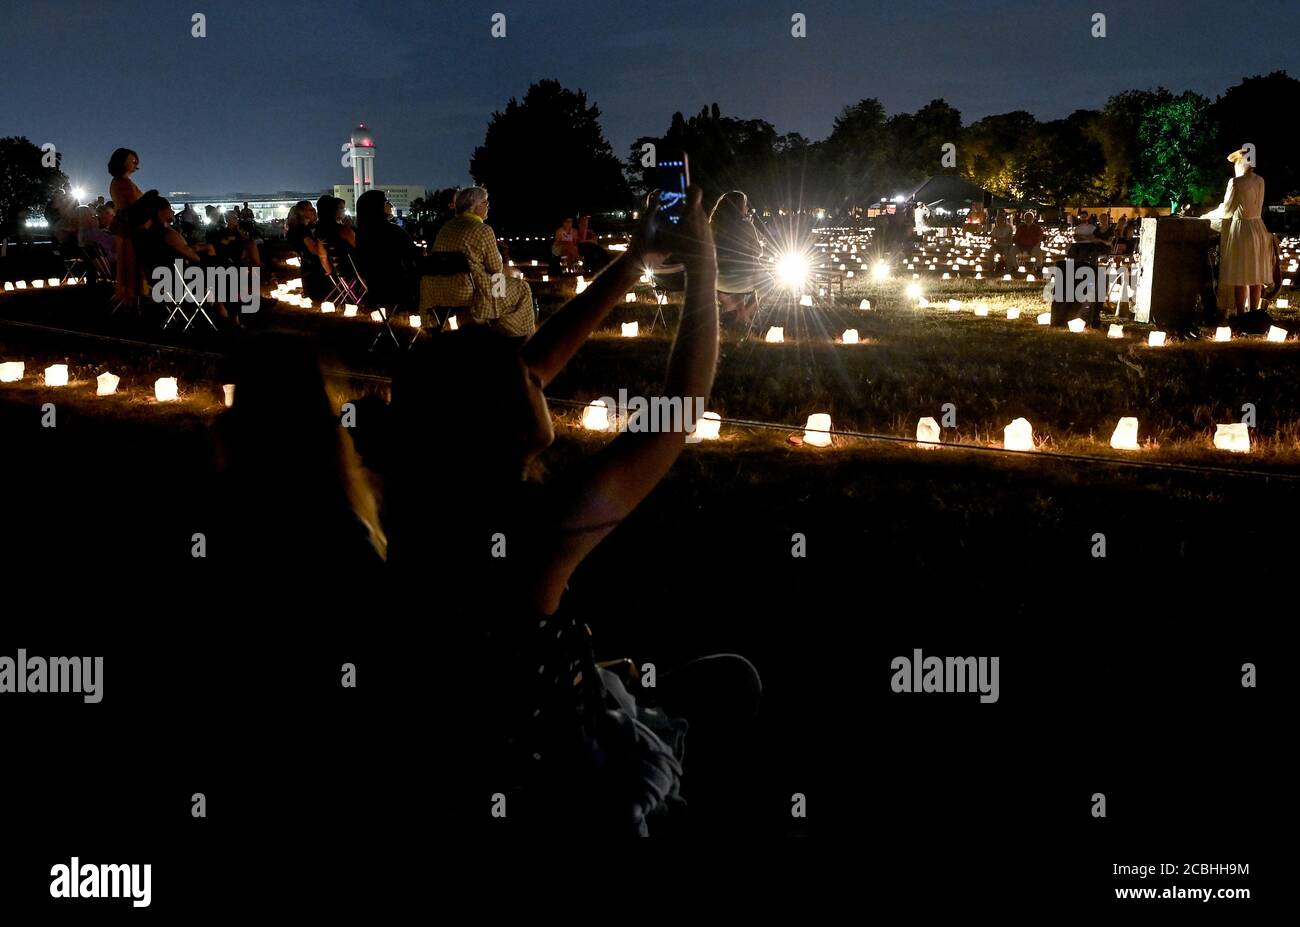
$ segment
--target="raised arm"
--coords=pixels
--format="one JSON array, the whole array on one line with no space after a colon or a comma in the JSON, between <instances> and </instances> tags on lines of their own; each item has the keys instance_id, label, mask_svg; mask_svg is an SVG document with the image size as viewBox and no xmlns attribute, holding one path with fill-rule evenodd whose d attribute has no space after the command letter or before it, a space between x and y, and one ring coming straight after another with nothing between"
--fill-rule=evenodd
<instances>
[{"instance_id":1,"label":"raised arm","mask_svg":"<svg viewBox=\"0 0 1300 927\"><path fill-rule=\"evenodd\" d=\"M557 534L553 560L547 566L539 607L550 610L557 606L568 577L588 553L651 492L681 453L686 435L682 431L654 430L625 431L555 487L558 494ZM707 219L702 209L700 189L692 187L680 233L672 249L685 267L687 283L682 317L670 355L662 396L670 401L678 398L684 410L706 402L713 383L718 351L718 316L716 298L716 257Z\"/></svg>"},{"instance_id":2,"label":"raised arm","mask_svg":"<svg viewBox=\"0 0 1300 927\"><path fill-rule=\"evenodd\" d=\"M540 326L520 351L529 368L540 380L543 387L549 384L590 336L603 322L613 307L632 287L642 273L657 266L665 256L662 246L652 243L658 212L657 198L652 196L643 221L626 252L612 262L578 295L567 303Z\"/></svg>"}]
</instances>

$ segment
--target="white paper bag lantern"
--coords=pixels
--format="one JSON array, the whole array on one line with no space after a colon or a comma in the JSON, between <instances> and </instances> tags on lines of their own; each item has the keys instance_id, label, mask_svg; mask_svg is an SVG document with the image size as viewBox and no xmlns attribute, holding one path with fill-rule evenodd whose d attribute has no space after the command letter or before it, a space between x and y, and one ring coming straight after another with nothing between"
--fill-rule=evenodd
<instances>
[{"instance_id":1,"label":"white paper bag lantern","mask_svg":"<svg viewBox=\"0 0 1300 927\"><path fill-rule=\"evenodd\" d=\"M411 314L408 319L409 327L416 329L421 328L422 320L419 314Z\"/></svg>"},{"instance_id":2,"label":"white paper bag lantern","mask_svg":"<svg viewBox=\"0 0 1300 927\"><path fill-rule=\"evenodd\" d=\"M847 344L859 344L859 332L855 329L848 329L843 332L842 337L842 343Z\"/></svg>"},{"instance_id":3,"label":"white paper bag lantern","mask_svg":"<svg viewBox=\"0 0 1300 927\"><path fill-rule=\"evenodd\" d=\"M1267 333L1267 340L1271 342L1285 342L1288 334L1287 330L1277 326L1271 326Z\"/></svg>"},{"instance_id":4,"label":"white paper bag lantern","mask_svg":"<svg viewBox=\"0 0 1300 927\"><path fill-rule=\"evenodd\" d=\"M950 280L951 278L950 274L948 272L944 272L941 279L946 280Z\"/></svg>"},{"instance_id":5,"label":"white paper bag lantern","mask_svg":"<svg viewBox=\"0 0 1300 927\"><path fill-rule=\"evenodd\" d=\"M451 315L448 321L448 327L450 331L455 331L459 329L458 321L458 317L455 315Z\"/></svg>"},{"instance_id":6,"label":"white paper bag lantern","mask_svg":"<svg viewBox=\"0 0 1300 927\"><path fill-rule=\"evenodd\" d=\"M981 303L976 306L974 310L975 317L987 317L989 314L989 305Z\"/></svg>"},{"instance_id":7,"label":"white paper bag lantern","mask_svg":"<svg viewBox=\"0 0 1300 927\"><path fill-rule=\"evenodd\" d=\"M1136 417L1121 417L1118 422L1111 439L1111 447L1115 449L1132 450L1140 449L1137 441L1138 421Z\"/></svg>"},{"instance_id":8,"label":"white paper bag lantern","mask_svg":"<svg viewBox=\"0 0 1300 927\"><path fill-rule=\"evenodd\" d=\"M1289 308L1289 298L1278 298L1276 302L1277 307L1281 309Z\"/></svg>"},{"instance_id":9,"label":"white paper bag lantern","mask_svg":"<svg viewBox=\"0 0 1300 927\"><path fill-rule=\"evenodd\" d=\"M917 433L917 440L921 446L930 449L939 444L941 431L938 422L932 417L923 417L918 420Z\"/></svg>"},{"instance_id":10,"label":"white paper bag lantern","mask_svg":"<svg viewBox=\"0 0 1300 927\"><path fill-rule=\"evenodd\" d=\"M805 294L800 297L799 305L802 307L809 307L813 305L813 301L812 296L808 294Z\"/></svg>"},{"instance_id":11,"label":"white paper bag lantern","mask_svg":"<svg viewBox=\"0 0 1300 927\"><path fill-rule=\"evenodd\" d=\"M1230 327L1226 326L1216 327L1215 336L1215 342L1226 342L1232 340L1232 332Z\"/></svg>"},{"instance_id":12,"label":"white paper bag lantern","mask_svg":"<svg viewBox=\"0 0 1300 927\"><path fill-rule=\"evenodd\" d=\"M1020 316L1021 310L1017 307L1012 307L1007 310L1006 317L1009 320L1017 320Z\"/></svg>"},{"instance_id":13,"label":"white paper bag lantern","mask_svg":"<svg viewBox=\"0 0 1300 927\"><path fill-rule=\"evenodd\" d=\"M803 439L804 443L816 447L823 447L830 446L832 442L830 432L831 426L831 416L827 413L816 413L809 416L805 428Z\"/></svg>"},{"instance_id":14,"label":"white paper bag lantern","mask_svg":"<svg viewBox=\"0 0 1300 927\"><path fill-rule=\"evenodd\" d=\"M783 343L783 327L778 327L774 326L769 328L764 339L768 343Z\"/></svg>"},{"instance_id":15,"label":"white paper bag lantern","mask_svg":"<svg viewBox=\"0 0 1300 927\"><path fill-rule=\"evenodd\" d=\"M1051 316L1050 312L1045 312L1038 315L1036 320L1038 325L1050 325L1051 321Z\"/></svg>"},{"instance_id":16,"label":"white paper bag lantern","mask_svg":"<svg viewBox=\"0 0 1300 927\"><path fill-rule=\"evenodd\" d=\"M1027 273L1027 267L1023 265L1019 265L1017 269L1018 273Z\"/></svg>"},{"instance_id":17,"label":"white paper bag lantern","mask_svg":"<svg viewBox=\"0 0 1300 927\"><path fill-rule=\"evenodd\" d=\"M637 301L637 297L635 293L630 292L625 295L625 302L629 303L633 303Z\"/></svg>"},{"instance_id":18,"label":"white paper bag lantern","mask_svg":"<svg viewBox=\"0 0 1300 927\"><path fill-rule=\"evenodd\" d=\"M383 322L383 317L382 310L376 310L371 312L371 320L375 322Z\"/></svg>"},{"instance_id":19,"label":"white paper bag lantern","mask_svg":"<svg viewBox=\"0 0 1300 927\"><path fill-rule=\"evenodd\" d=\"M962 302L957 299L950 299L948 302L948 309L952 311L960 311L962 307Z\"/></svg>"},{"instance_id":20,"label":"white paper bag lantern","mask_svg":"<svg viewBox=\"0 0 1300 927\"><path fill-rule=\"evenodd\" d=\"M4 292L13 292L15 288L13 282L5 282L4 287Z\"/></svg>"},{"instance_id":21,"label":"white paper bag lantern","mask_svg":"<svg viewBox=\"0 0 1300 927\"><path fill-rule=\"evenodd\" d=\"M621 324L621 337L638 337L639 333L639 321L632 321Z\"/></svg>"},{"instance_id":22,"label":"white paper bag lantern","mask_svg":"<svg viewBox=\"0 0 1300 927\"><path fill-rule=\"evenodd\" d=\"M1031 273L1032 274L1027 274L1026 279L1025 277L1026 282L1032 283L1036 281L1035 275Z\"/></svg>"},{"instance_id":23,"label":"white paper bag lantern","mask_svg":"<svg viewBox=\"0 0 1300 927\"><path fill-rule=\"evenodd\" d=\"M862 299L859 304L858 308L862 311L867 311L871 310L871 304L869 299Z\"/></svg>"},{"instance_id":24,"label":"white paper bag lantern","mask_svg":"<svg viewBox=\"0 0 1300 927\"><path fill-rule=\"evenodd\" d=\"M57 364L46 368L44 372L44 382L46 386L55 387L60 387L68 385L68 368L66 364Z\"/></svg>"},{"instance_id":25,"label":"white paper bag lantern","mask_svg":"<svg viewBox=\"0 0 1300 927\"><path fill-rule=\"evenodd\" d=\"M59 286L60 282L59 278L48 278L47 283L49 287L55 288Z\"/></svg>"},{"instance_id":26,"label":"white paper bag lantern","mask_svg":"<svg viewBox=\"0 0 1300 927\"><path fill-rule=\"evenodd\" d=\"M335 304L329 301L321 302L321 313L335 313Z\"/></svg>"},{"instance_id":27,"label":"white paper bag lantern","mask_svg":"<svg viewBox=\"0 0 1300 927\"><path fill-rule=\"evenodd\" d=\"M288 281L286 284L287 289L292 290L301 288L303 284L302 278L295 278Z\"/></svg>"},{"instance_id":28,"label":"white paper bag lantern","mask_svg":"<svg viewBox=\"0 0 1300 927\"><path fill-rule=\"evenodd\" d=\"M233 407L236 386L234 384L223 384L223 393L224 403L227 408Z\"/></svg>"},{"instance_id":29,"label":"white paper bag lantern","mask_svg":"<svg viewBox=\"0 0 1300 927\"><path fill-rule=\"evenodd\" d=\"M158 378L155 383L155 398L160 402L177 400L178 396L178 386L177 379L173 377Z\"/></svg>"},{"instance_id":30,"label":"white paper bag lantern","mask_svg":"<svg viewBox=\"0 0 1300 927\"><path fill-rule=\"evenodd\" d=\"M1005 282L1009 282L1013 279L1011 274L1008 273L1003 275L1002 280Z\"/></svg>"},{"instance_id":31,"label":"white paper bag lantern","mask_svg":"<svg viewBox=\"0 0 1300 927\"><path fill-rule=\"evenodd\" d=\"M357 316L359 308L356 304L345 304L344 316L349 318Z\"/></svg>"},{"instance_id":32,"label":"white paper bag lantern","mask_svg":"<svg viewBox=\"0 0 1300 927\"><path fill-rule=\"evenodd\" d=\"M303 297L300 301L300 307L307 309L311 309L314 305L313 301L309 298Z\"/></svg>"},{"instance_id":33,"label":"white paper bag lantern","mask_svg":"<svg viewBox=\"0 0 1300 927\"><path fill-rule=\"evenodd\" d=\"M1029 451L1034 449L1032 427L1024 417L1016 419L1004 428L1004 446L1005 450Z\"/></svg>"},{"instance_id":34,"label":"white paper bag lantern","mask_svg":"<svg viewBox=\"0 0 1300 927\"><path fill-rule=\"evenodd\" d=\"M1084 331L1086 326L1085 320L1081 318L1068 320L1067 326L1071 332L1080 333ZM1049 322L1050 320L1050 313L1049 315Z\"/></svg>"},{"instance_id":35,"label":"white paper bag lantern","mask_svg":"<svg viewBox=\"0 0 1300 927\"><path fill-rule=\"evenodd\" d=\"M720 416L713 412L705 412L701 420L696 423L695 427L686 438L686 443L698 443L704 440L717 440L720 435Z\"/></svg>"},{"instance_id":36,"label":"white paper bag lantern","mask_svg":"<svg viewBox=\"0 0 1300 927\"><path fill-rule=\"evenodd\" d=\"M11 362L0 363L0 382L18 382L23 378L25 370L25 362Z\"/></svg>"},{"instance_id":37,"label":"white paper bag lantern","mask_svg":"<svg viewBox=\"0 0 1300 927\"><path fill-rule=\"evenodd\" d=\"M575 288L575 295L583 293L588 285L583 275L577 277Z\"/></svg>"},{"instance_id":38,"label":"white paper bag lantern","mask_svg":"<svg viewBox=\"0 0 1300 927\"><path fill-rule=\"evenodd\" d=\"M101 373L97 378L97 387L96 394L100 396L115 394L121 378L109 372Z\"/></svg>"},{"instance_id":39,"label":"white paper bag lantern","mask_svg":"<svg viewBox=\"0 0 1300 927\"><path fill-rule=\"evenodd\" d=\"M1107 337L1114 339L1122 339L1124 336L1124 330L1122 325L1113 323L1108 327Z\"/></svg>"},{"instance_id":40,"label":"white paper bag lantern","mask_svg":"<svg viewBox=\"0 0 1300 927\"><path fill-rule=\"evenodd\" d=\"M1217 424L1214 439L1214 446L1219 449L1230 451L1236 453L1248 453L1250 449L1250 441L1248 427L1245 423Z\"/></svg>"},{"instance_id":41,"label":"white paper bag lantern","mask_svg":"<svg viewBox=\"0 0 1300 927\"><path fill-rule=\"evenodd\" d=\"M609 410L606 403L602 400L594 400L583 410L582 423L583 427L588 430L609 431Z\"/></svg>"},{"instance_id":42,"label":"white paper bag lantern","mask_svg":"<svg viewBox=\"0 0 1300 927\"><path fill-rule=\"evenodd\" d=\"M1152 347L1164 346L1166 342L1166 333L1163 331L1153 331L1149 333L1148 341L1148 345Z\"/></svg>"},{"instance_id":43,"label":"white paper bag lantern","mask_svg":"<svg viewBox=\"0 0 1300 927\"><path fill-rule=\"evenodd\" d=\"M541 282L545 283L549 282L549 275L545 274L541 276Z\"/></svg>"},{"instance_id":44,"label":"white paper bag lantern","mask_svg":"<svg viewBox=\"0 0 1300 927\"><path fill-rule=\"evenodd\" d=\"M16 288L19 290L24 290L28 287L26 281L19 280L16 284Z\"/></svg>"}]
</instances>

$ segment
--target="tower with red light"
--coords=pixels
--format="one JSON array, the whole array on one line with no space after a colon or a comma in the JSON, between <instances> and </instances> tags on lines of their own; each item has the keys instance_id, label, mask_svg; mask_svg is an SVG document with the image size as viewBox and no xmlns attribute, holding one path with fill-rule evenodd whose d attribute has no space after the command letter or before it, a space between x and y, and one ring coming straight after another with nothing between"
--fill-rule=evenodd
<instances>
[{"instance_id":1,"label":"tower with red light","mask_svg":"<svg viewBox=\"0 0 1300 927\"><path fill-rule=\"evenodd\" d=\"M363 122L352 130L350 143L353 177L354 204L359 200L362 194L375 188L374 163L376 151L373 132Z\"/></svg>"}]
</instances>

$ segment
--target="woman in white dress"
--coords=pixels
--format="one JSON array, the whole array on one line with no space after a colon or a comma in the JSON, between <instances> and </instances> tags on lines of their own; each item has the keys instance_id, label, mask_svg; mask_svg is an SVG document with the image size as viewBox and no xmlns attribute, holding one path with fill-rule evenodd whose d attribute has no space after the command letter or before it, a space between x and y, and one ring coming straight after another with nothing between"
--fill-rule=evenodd
<instances>
[{"instance_id":1,"label":"woman in white dress","mask_svg":"<svg viewBox=\"0 0 1300 927\"><path fill-rule=\"evenodd\" d=\"M1228 182L1223 204L1203 218L1221 220L1220 231L1219 285L1221 289L1233 288L1236 314L1258 309L1263 287L1271 283L1273 276L1273 244L1262 218L1264 198L1264 180L1256 174L1247 148L1243 147L1227 157L1235 166L1235 177Z\"/></svg>"}]
</instances>

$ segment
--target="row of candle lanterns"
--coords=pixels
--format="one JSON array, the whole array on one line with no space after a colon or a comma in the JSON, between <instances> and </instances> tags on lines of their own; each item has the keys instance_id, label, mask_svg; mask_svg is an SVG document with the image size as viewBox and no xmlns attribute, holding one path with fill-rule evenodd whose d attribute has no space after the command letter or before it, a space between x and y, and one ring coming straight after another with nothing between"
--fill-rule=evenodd
<instances>
[{"instance_id":1,"label":"row of candle lanterns","mask_svg":"<svg viewBox=\"0 0 1300 927\"><path fill-rule=\"evenodd\" d=\"M1213 440L1214 447L1236 453L1248 453L1251 448L1248 427L1245 423L1217 424ZM1003 449L1011 451L1033 451L1035 447L1032 424L1021 416L1004 427ZM832 444L832 424L830 413L813 413L808 418L801 437L802 443L814 447L826 447ZM602 432L614 430L615 423L606 402L595 399L584 408L581 421L583 429ZM1137 439L1138 418L1126 416L1119 419L1109 442L1112 449L1136 451L1141 449ZM930 449L942 446L940 426L934 417L924 417L918 420L916 439L919 447ZM703 440L716 440L720 435L721 419L716 413L708 411L686 439L688 444Z\"/></svg>"},{"instance_id":2,"label":"row of candle lanterns","mask_svg":"<svg viewBox=\"0 0 1300 927\"><path fill-rule=\"evenodd\" d=\"M68 364L54 364L45 368L42 374L42 385L52 388L63 388L70 384ZM154 398L160 402L171 402L179 400L179 385L177 377L162 377L156 379L154 385ZM21 361L0 362L0 383L14 383L22 381L26 372L26 363ZM121 380L119 376L106 370L96 377L96 396L107 396L116 394ZM223 389L225 405L229 408L233 403L235 384L224 384Z\"/></svg>"},{"instance_id":3,"label":"row of candle lanterns","mask_svg":"<svg viewBox=\"0 0 1300 927\"><path fill-rule=\"evenodd\" d=\"M37 279L30 281L30 289L37 290L48 288L57 288L61 286L76 286L88 283L87 278L83 276L79 277L71 276L64 279L57 278ZM20 280L15 282L5 282L3 288L4 292L28 291L29 285L28 281Z\"/></svg>"}]
</instances>

